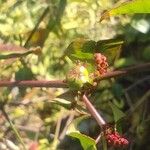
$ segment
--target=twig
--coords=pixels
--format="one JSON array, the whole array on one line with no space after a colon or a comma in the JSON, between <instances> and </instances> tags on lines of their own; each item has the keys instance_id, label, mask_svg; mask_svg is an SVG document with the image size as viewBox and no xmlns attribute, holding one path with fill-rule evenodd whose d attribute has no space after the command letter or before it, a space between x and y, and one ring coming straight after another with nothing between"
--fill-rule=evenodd
<instances>
[{"instance_id":1,"label":"twig","mask_svg":"<svg viewBox=\"0 0 150 150\"><path fill-rule=\"evenodd\" d=\"M95 108L91 103L85 94L84 94L82 98L82 99L90 113L96 120L97 122L101 127L106 124L106 123L102 117L101 115L100 117L100 115Z\"/></svg>"},{"instance_id":2,"label":"twig","mask_svg":"<svg viewBox=\"0 0 150 150\"><path fill-rule=\"evenodd\" d=\"M1 109L2 112L7 121L9 122L10 126L15 134L18 140L22 145L24 149L25 150L27 150L23 141L19 133L14 125L6 112L4 108L4 106L2 106Z\"/></svg>"},{"instance_id":3,"label":"twig","mask_svg":"<svg viewBox=\"0 0 150 150\"><path fill-rule=\"evenodd\" d=\"M150 76L146 76L145 78L140 79L124 90L124 92L127 102L130 107L131 110L134 110L134 107L131 99L128 93L130 91L128 90L133 90L134 87L142 83L142 82L146 82L146 81L150 80Z\"/></svg>"},{"instance_id":4,"label":"twig","mask_svg":"<svg viewBox=\"0 0 150 150\"><path fill-rule=\"evenodd\" d=\"M99 142L102 136L102 133L100 133L96 139L95 142L96 140L96 144Z\"/></svg>"},{"instance_id":5,"label":"twig","mask_svg":"<svg viewBox=\"0 0 150 150\"><path fill-rule=\"evenodd\" d=\"M47 14L49 10L49 5L45 10L42 15L39 19L37 23L29 36L24 45L24 47L27 47L28 44L35 32L39 26L39 25L43 19L44 19Z\"/></svg>"},{"instance_id":6,"label":"twig","mask_svg":"<svg viewBox=\"0 0 150 150\"><path fill-rule=\"evenodd\" d=\"M61 115L57 121L55 132L54 137L53 146L51 147L56 148L58 143L60 130L62 121L62 117ZM61 111L62 113L62 110Z\"/></svg>"},{"instance_id":7,"label":"twig","mask_svg":"<svg viewBox=\"0 0 150 150\"><path fill-rule=\"evenodd\" d=\"M144 83L147 79L147 81L150 80L150 75L148 76L144 77L146 78L140 79L127 88L125 90L126 92L130 90L136 86L142 83L143 81Z\"/></svg>"},{"instance_id":8,"label":"twig","mask_svg":"<svg viewBox=\"0 0 150 150\"><path fill-rule=\"evenodd\" d=\"M134 107L131 99L127 91L124 91L125 97L128 104L131 110L132 108L132 111Z\"/></svg>"},{"instance_id":9,"label":"twig","mask_svg":"<svg viewBox=\"0 0 150 150\"><path fill-rule=\"evenodd\" d=\"M72 109L70 113L69 111L69 116L64 128L59 137L59 140L62 140L64 138L68 127L74 118L74 114L75 115L73 110Z\"/></svg>"},{"instance_id":10,"label":"twig","mask_svg":"<svg viewBox=\"0 0 150 150\"><path fill-rule=\"evenodd\" d=\"M134 108L127 111L127 113L132 113L139 107L144 103L142 102L146 102L144 101L148 99L149 96L150 98L150 90L149 90L143 95L145 96L141 96L143 97L135 104L134 103Z\"/></svg>"},{"instance_id":11,"label":"twig","mask_svg":"<svg viewBox=\"0 0 150 150\"><path fill-rule=\"evenodd\" d=\"M57 121L57 123L54 137L54 143L57 143L58 137L59 139L59 134L62 120L62 117L60 117Z\"/></svg>"},{"instance_id":12,"label":"twig","mask_svg":"<svg viewBox=\"0 0 150 150\"><path fill-rule=\"evenodd\" d=\"M36 133L39 132L39 128L32 127L19 125L15 125L18 129L23 131L32 132Z\"/></svg>"}]
</instances>

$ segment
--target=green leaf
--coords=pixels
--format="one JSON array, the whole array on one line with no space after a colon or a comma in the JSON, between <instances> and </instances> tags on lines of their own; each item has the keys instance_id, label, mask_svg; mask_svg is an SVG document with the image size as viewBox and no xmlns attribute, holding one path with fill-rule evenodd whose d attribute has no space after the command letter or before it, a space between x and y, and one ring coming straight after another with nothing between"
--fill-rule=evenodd
<instances>
[{"instance_id":1,"label":"green leaf","mask_svg":"<svg viewBox=\"0 0 150 150\"><path fill-rule=\"evenodd\" d=\"M77 130L79 130L78 127L82 120L86 119L90 116L85 115L80 117L79 117L73 120L70 125L69 124L66 134L67 132L67 136L68 135L73 132L76 132L81 133Z\"/></svg>"},{"instance_id":2,"label":"green leaf","mask_svg":"<svg viewBox=\"0 0 150 150\"><path fill-rule=\"evenodd\" d=\"M90 137L80 133L76 132L72 132L68 135L73 137L79 139L80 142L84 150L96 150L96 143L94 139L90 138Z\"/></svg>"},{"instance_id":3,"label":"green leaf","mask_svg":"<svg viewBox=\"0 0 150 150\"><path fill-rule=\"evenodd\" d=\"M107 57L109 64L114 63L115 60L119 57L121 49L121 47L123 43L123 41L118 39L109 39L107 40L101 40L97 42L96 48L96 52L99 52L103 54Z\"/></svg>"},{"instance_id":4,"label":"green leaf","mask_svg":"<svg viewBox=\"0 0 150 150\"><path fill-rule=\"evenodd\" d=\"M92 53L87 53L79 51L76 51L76 53L71 55L72 59L74 56L75 59L86 60L92 60L94 56L93 55Z\"/></svg>"},{"instance_id":5,"label":"green leaf","mask_svg":"<svg viewBox=\"0 0 150 150\"><path fill-rule=\"evenodd\" d=\"M150 46L149 46L145 48L142 55L145 60L150 61Z\"/></svg>"},{"instance_id":6,"label":"green leaf","mask_svg":"<svg viewBox=\"0 0 150 150\"><path fill-rule=\"evenodd\" d=\"M50 101L53 103L59 105L67 109L71 109L71 105L73 104L69 101L65 99L59 98L54 98L56 99ZM73 100L75 99L70 99Z\"/></svg>"},{"instance_id":7,"label":"green leaf","mask_svg":"<svg viewBox=\"0 0 150 150\"><path fill-rule=\"evenodd\" d=\"M87 60L90 58L91 60L91 55L89 54L93 54L95 49L96 42L88 39L80 38L75 39L72 43L71 41L71 43L67 48L64 55L66 56L66 55L73 60L77 60L77 58L81 60L83 60L81 59ZM86 56L88 56L88 58L86 59ZM85 52L85 57L84 55Z\"/></svg>"},{"instance_id":8,"label":"green leaf","mask_svg":"<svg viewBox=\"0 0 150 150\"><path fill-rule=\"evenodd\" d=\"M112 86L112 91L116 98L120 99L123 93L123 89L122 85L118 83L114 83Z\"/></svg>"},{"instance_id":9,"label":"green leaf","mask_svg":"<svg viewBox=\"0 0 150 150\"><path fill-rule=\"evenodd\" d=\"M64 99L71 102L75 100L73 99L79 94L77 92L68 90L68 91L65 92L57 96L57 98L62 99Z\"/></svg>"},{"instance_id":10,"label":"green leaf","mask_svg":"<svg viewBox=\"0 0 150 150\"><path fill-rule=\"evenodd\" d=\"M115 122L116 122L122 118L126 116L125 115L121 110L117 108L118 107L113 104L114 103L109 102L109 104L112 110L114 117Z\"/></svg>"},{"instance_id":11,"label":"green leaf","mask_svg":"<svg viewBox=\"0 0 150 150\"><path fill-rule=\"evenodd\" d=\"M26 67L22 68L20 68L15 74L15 79L18 80L30 80L34 78L34 74L32 72L30 68Z\"/></svg>"},{"instance_id":12,"label":"green leaf","mask_svg":"<svg viewBox=\"0 0 150 150\"><path fill-rule=\"evenodd\" d=\"M111 16L114 16L123 14L127 14L142 13L150 13L150 1L148 0L134 0L132 1L131 1L123 3L117 7L114 8L108 11L107 11L103 14L102 15L100 21L102 21L102 20L107 18Z\"/></svg>"},{"instance_id":13,"label":"green leaf","mask_svg":"<svg viewBox=\"0 0 150 150\"><path fill-rule=\"evenodd\" d=\"M107 142L104 136L102 136L102 142L103 150L107 150Z\"/></svg>"},{"instance_id":14,"label":"green leaf","mask_svg":"<svg viewBox=\"0 0 150 150\"><path fill-rule=\"evenodd\" d=\"M60 23L58 22L60 22L65 10L67 4L67 0L60 0L59 2L58 11L56 19L56 22Z\"/></svg>"},{"instance_id":15,"label":"green leaf","mask_svg":"<svg viewBox=\"0 0 150 150\"><path fill-rule=\"evenodd\" d=\"M114 61L119 55L120 54L121 46L123 43L123 41L118 39L115 39L101 40L97 42L90 40L82 38L78 39L77 39L70 44L67 49L65 53L71 60L80 60L84 62L85 61L91 64L93 64L94 57L93 56L94 53L97 52L104 54L108 59L108 61L109 63Z\"/></svg>"}]
</instances>

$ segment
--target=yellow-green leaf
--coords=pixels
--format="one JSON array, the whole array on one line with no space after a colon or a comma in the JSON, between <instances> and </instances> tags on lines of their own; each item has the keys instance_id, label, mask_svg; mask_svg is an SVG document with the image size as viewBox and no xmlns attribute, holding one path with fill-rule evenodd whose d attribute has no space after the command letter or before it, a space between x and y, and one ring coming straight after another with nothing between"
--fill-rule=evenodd
<instances>
[{"instance_id":1,"label":"yellow-green leaf","mask_svg":"<svg viewBox=\"0 0 150 150\"><path fill-rule=\"evenodd\" d=\"M113 104L114 103L109 102L109 104L112 110L114 117L115 122L116 122L122 118L125 117L125 113L122 112L118 107Z\"/></svg>"},{"instance_id":2,"label":"yellow-green leaf","mask_svg":"<svg viewBox=\"0 0 150 150\"><path fill-rule=\"evenodd\" d=\"M95 140L86 135L76 132L72 132L68 135L73 137L79 139L80 142L84 150L96 150L96 144Z\"/></svg>"},{"instance_id":3,"label":"yellow-green leaf","mask_svg":"<svg viewBox=\"0 0 150 150\"><path fill-rule=\"evenodd\" d=\"M102 14L100 21L102 21L102 20L107 18L111 16L114 16L123 14L127 14L142 13L150 13L150 0L134 0L132 1L123 3L117 7L110 9L112 10L106 11L106 12Z\"/></svg>"}]
</instances>

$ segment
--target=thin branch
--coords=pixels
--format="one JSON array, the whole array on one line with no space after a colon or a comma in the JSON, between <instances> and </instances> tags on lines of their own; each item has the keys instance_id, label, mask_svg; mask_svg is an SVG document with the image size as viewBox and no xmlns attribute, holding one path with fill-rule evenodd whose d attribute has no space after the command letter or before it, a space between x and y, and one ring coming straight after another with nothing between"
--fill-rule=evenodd
<instances>
[{"instance_id":1,"label":"thin branch","mask_svg":"<svg viewBox=\"0 0 150 150\"><path fill-rule=\"evenodd\" d=\"M132 113L136 110L137 110L137 107L138 109L141 105L142 107L142 105L150 96L150 90L148 90L144 95L143 97L142 95L142 97L138 102L134 104L134 108L132 109L130 109L126 112L127 114Z\"/></svg>"},{"instance_id":2,"label":"thin branch","mask_svg":"<svg viewBox=\"0 0 150 150\"><path fill-rule=\"evenodd\" d=\"M23 80L21 81L0 81L0 87L6 87L4 86L9 87L16 87L14 86L21 87L46 87L61 88L66 88L68 87L66 82L62 80L47 81L45 80L41 81L35 80Z\"/></svg>"},{"instance_id":3,"label":"thin branch","mask_svg":"<svg viewBox=\"0 0 150 150\"><path fill-rule=\"evenodd\" d=\"M26 126L20 125L15 125L18 129L24 131L28 132L32 132L36 133L39 132L39 128Z\"/></svg>"},{"instance_id":4,"label":"thin branch","mask_svg":"<svg viewBox=\"0 0 150 150\"><path fill-rule=\"evenodd\" d=\"M7 121L9 122L10 126L15 134L18 140L22 145L24 150L26 150L26 148L24 143L19 133L14 125L6 112L4 108L4 105L2 108L1 106L1 110Z\"/></svg>"},{"instance_id":5,"label":"thin branch","mask_svg":"<svg viewBox=\"0 0 150 150\"><path fill-rule=\"evenodd\" d=\"M74 118L75 114L73 110L72 109L69 113L69 116L66 123L64 128L60 134L59 139L60 140L61 140L65 137L67 129L68 129L68 127Z\"/></svg>"},{"instance_id":6,"label":"thin branch","mask_svg":"<svg viewBox=\"0 0 150 150\"><path fill-rule=\"evenodd\" d=\"M40 24L45 17L49 11L49 5L45 10L42 15L39 19L37 23L32 31L24 45L24 47L27 47L28 44L35 32L38 28Z\"/></svg>"},{"instance_id":7,"label":"thin branch","mask_svg":"<svg viewBox=\"0 0 150 150\"><path fill-rule=\"evenodd\" d=\"M96 144L99 142L102 136L102 133L100 133L96 139L95 142L96 140Z\"/></svg>"},{"instance_id":8,"label":"thin branch","mask_svg":"<svg viewBox=\"0 0 150 150\"><path fill-rule=\"evenodd\" d=\"M150 71L150 62L148 63L141 64L139 65L133 66L123 69L110 72L107 73L95 79L95 81L99 82L99 81L114 77L118 77L125 76L131 74L133 74L141 72L141 73L146 71Z\"/></svg>"},{"instance_id":9,"label":"thin branch","mask_svg":"<svg viewBox=\"0 0 150 150\"><path fill-rule=\"evenodd\" d=\"M57 121L57 123L54 137L54 146L56 144L57 146L57 140L59 139L59 135L62 121L62 117L60 117Z\"/></svg>"},{"instance_id":10,"label":"thin branch","mask_svg":"<svg viewBox=\"0 0 150 150\"><path fill-rule=\"evenodd\" d=\"M101 127L106 124L105 120L104 120L100 114L99 114L95 108L91 103L85 94L84 94L82 98L82 99L90 113L96 120L97 122Z\"/></svg>"},{"instance_id":11,"label":"thin branch","mask_svg":"<svg viewBox=\"0 0 150 150\"><path fill-rule=\"evenodd\" d=\"M125 89L125 92L128 92L130 90L134 90L131 88L135 88L134 87L139 85L143 82L146 82L150 80L150 75L147 76L141 79L139 79L134 83L132 85Z\"/></svg>"}]
</instances>

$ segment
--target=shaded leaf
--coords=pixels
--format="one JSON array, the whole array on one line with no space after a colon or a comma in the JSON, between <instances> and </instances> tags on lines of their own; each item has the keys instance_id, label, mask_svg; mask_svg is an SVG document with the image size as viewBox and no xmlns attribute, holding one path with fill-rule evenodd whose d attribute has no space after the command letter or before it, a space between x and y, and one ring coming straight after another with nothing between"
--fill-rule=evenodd
<instances>
[{"instance_id":1,"label":"shaded leaf","mask_svg":"<svg viewBox=\"0 0 150 150\"><path fill-rule=\"evenodd\" d=\"M79 95L78 94L77 92L72 91L68 90L70 91L67 91L57 96L57 98L64 99L68 101L74 101L75 96Z\"/></svg>"},{"instance_id":2,"label":"shaded leaf","mask_svg":"<svg viewBox=\"0 0 150 150\"><path fill-rule=\"evenodd\" d=\"M96 48L96 52L99 52L103 54L107 57L109 64L114 62L114 60L118 58L120 54L122 43L123 45L123 41L118 39L109 39L107 40L101 40L97 42Z\"/></svg>"},{"instance_id":3,"label":"shaded leaf","mask_svg":"<svg viewBox=\"0 0 150 150\"><path fill-rule=\"evenodd\" d=\"M121 96L123 93L123 88L121 84L116 83L112 85L112 91L117 98L121 98Z\"/></svg>"},{"instance_id":4,"label":"shaded leaf","mask_svg":"<svg viewBox=\"0 0 150 150\"><path fill-rule=\"evenodd\" d=\"M145 60L149 61L150 59L150 46L149 46L145 48L142 55Z\"/></svg>"},{"instance_id":5,"label":"shaded leaf","mask_svg":"<svg viewBox=\"0 0 150 150\"><path fill-rule=\"evenodd\" d=\"M102 142L103 150L107 150L107 142L104 136L102 136Z\"/></svg>"},{"instance_id":6,"label":"shaded leaf","mask_svg":"<svg viewBox=\"0 0 150 150\"><path fill-rule=\"evenodd\" d=\"M72 132L68 135L73 137L79 139L80 142L84 150L96 150L96 143L94 139L90 138L90 137L80 133L76 132Z\"/></svg>"},{"instance_id":7,"label":"shaded leaf","mask_svg":"<svg viewBox=\"0 0 150 150\"><path fill-rule=\"evenodd\" d=\"M122 118L126 116L125 115L121 110L117 108L118 107L113 104L114 103L109 102L109 104L112 110L114 117L115 122L116 122Z\"/></svg>"},{"instance_id":8,"label":"shaded leaf","mask_svg":"<svg viewBox=\"0 0 150 150\"><path fill-rule=\"evenodd\" d=\"M55 99L51 101L51 102L61 106L67 109L71 109L72 103L69 101L65 99L59 98L55 98Z\"/></svg>"},{"instance_id":9,"label":"shaded leaf","mask_svg":"<svg viewBox=\"0 0 150 150\"><path fill-rule=\"evenodd\" d=\"M123 14L127 14L142 13L150 13L150 1L148 0L134 0L132 1L131 1L123 3L117 7L105 12L106 13L102 14L100 21L102 21L102 20L107 18L111 16L114 16Z\"/></svg>"},{"instance_id":10,"label":"shaded leaf","mask_svg":"<svg viewBox=\"0 0 150 150\"><path fill-rule=\"evenodd\" d=\"M78 125L79 125L81 121L89 117L89 116L84 115L84 116L76 118L77 119L74 119L68 127L67 131L67 135L73 132L76 132L80 133L78 129Z\"/></svg>"},{"instance_id":11,"label":"shaded leaf","mask_svg":"<svg viewBox=\"0 0 150 150\"><path fill-rule=\"evenodd\" d=\"M67 0L60 0L59 3L57 15L56 20L56 22L60 22L64 12L67 4Z\"/></svg>"},{"instance_id":12,"label":"shaded leaf","mask_svg":"<svg viewBox=\"0 0 150 150\"><path fill-rule=\"evenodd\" d=\"M29 80L34 78L34 74L32 72L30 68L26 67L22 68L20 68L15 74L15 79L18 80Z\"/></svg>"}]
</instances>

